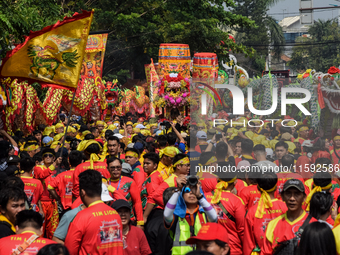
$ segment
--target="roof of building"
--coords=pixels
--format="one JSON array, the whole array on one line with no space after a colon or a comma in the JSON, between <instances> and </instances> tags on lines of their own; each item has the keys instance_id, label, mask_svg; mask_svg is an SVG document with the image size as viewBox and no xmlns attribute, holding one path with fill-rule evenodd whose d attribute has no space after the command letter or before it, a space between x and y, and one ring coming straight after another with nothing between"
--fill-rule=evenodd
<instances>
[{"instance_id":1,"label":"roof of building","mask_svg":"<svg viewBox=\"0 0 340 255\"><path fill-rule=\"evenodd\" d=\"M285 26L288 27L297 22L300 21L300 15L298 16L285 17L283 20L282 19L279 23L280 26L283 27Z\"/></svg>"}]
</instances>

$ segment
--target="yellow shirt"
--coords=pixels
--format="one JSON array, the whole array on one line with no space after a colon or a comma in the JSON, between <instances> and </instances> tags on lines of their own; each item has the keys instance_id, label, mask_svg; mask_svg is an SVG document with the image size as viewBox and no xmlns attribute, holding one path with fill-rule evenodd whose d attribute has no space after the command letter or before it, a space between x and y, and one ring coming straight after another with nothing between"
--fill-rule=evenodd
<instances>
[{"instance_id":1,"label":"yellow shirt","mask_svg":"<svg viewBox=\"0 0 340 255\"><path fill-rule=\"evenodd\" d=\"M160 161L158 165L157 171L160 173L163 179L164 180L168 178L170 174L169 171L170 171L170 167L165 166L161 161Z\"/></svg>"}]
</instances>

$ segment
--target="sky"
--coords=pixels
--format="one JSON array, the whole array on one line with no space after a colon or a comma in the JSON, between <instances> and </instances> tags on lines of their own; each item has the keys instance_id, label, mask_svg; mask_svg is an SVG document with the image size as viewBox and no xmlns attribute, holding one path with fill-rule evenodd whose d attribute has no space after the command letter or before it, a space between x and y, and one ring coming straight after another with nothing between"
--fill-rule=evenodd
<instances>
[{"instance_id":1,"label":"sky","mask_svg":"<svg viewBox=\"0 0 340 255\"><path fill-rule=\"evenodd\" d=\"M271 7L268 12L268 13L279 21L283 19L283 17L294 16L300 15L299 14L299 10L300 6L299 5L300 1L298 0L281 0L276 4ZM340 8L339 9L321 10L315 10L314 13L314 20L316 20L320 19L325 20L329 19L336 18L339 16L339 12ZM340 6L340 1L339 2L334 0L314 0L313 3L313 7L329 7L331 3L332 4Z\"/></svg>"}]
</instances>

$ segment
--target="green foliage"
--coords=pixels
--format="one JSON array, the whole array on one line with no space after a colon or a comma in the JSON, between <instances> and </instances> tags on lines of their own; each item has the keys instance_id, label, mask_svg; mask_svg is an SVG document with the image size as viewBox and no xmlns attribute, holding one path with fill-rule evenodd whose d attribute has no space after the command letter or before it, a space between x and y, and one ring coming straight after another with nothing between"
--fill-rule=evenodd
<instances>
[{"instance_id":1,"label":"green foliage","mask_svg":"<svg viewBox=\"0 0 340 255\"><path fill-rule=\"evenodd\" d=\"M274 53L274 58L279 59L283 51L283 47L279 45L285 44L282 28L280 27L275 19L267 15L268 7L279 1L273 0L235 0L236 5L234 9L236 14L248 17L254 22L255 26L251 27L236 27L237 32L236 41L243 44L252 46L256 51L256 52L251 59L250 65L248 69L255 71L255 75L261 75L265 67L265 60L269 50L269 44L272 48L270 52Z\"/></svg>"},{"instance_id":2,"label":"green foliage","mask_svg":"<svg viewBox=\"0 0 340 255\"><path fill-rule=\"evenodd\" d=\"M312 25L308 31L311 37L300 37L296 39L296 43L307 44L293 47L293 51L291 60L288 64L292 69L297 71L302 72L310 68L314 69L320 72L326 72L332 66L338 66L339 64L340 50L339 43L326 43L329 42L340 42L340 28L338 25L337 20L329 20L325 21L319 20Z\"/></svg>"},{"instance_id":3,"label":"green foliage","mask_svg":"<svg viewBox=\"0 0 340 255\"><path fill-rule=\"evenodd\" d=\"M46 26L54 23L63 18L60 6L57 3L57 1L51 0L2 0L0 3L0 42L1 56L4 57L7 51L11 49L16 43L20 43L24 41L24 35L28 35L30 31L34 31L39 30Z\"/></svg>"},{"instance_id":4,"label":"green foliage","mask_svg":"<svg viewBox=\"0 0 340 255\"><path fill-rule=\"evenodd\" d=\"M145 79L144 64L150 63L150 57L157 63L159 44L164 43L186 43L190 45L191 55L195 52L216 52L220 60L228 60L229 49L236 53L243 53L247 56L253 56L254 50L241 44L236 44L228 38L231 31L240 28L250 29L255 23L246 17L229 10L235 6L233 0L99 0L1 0L0 7L0 46L3 51L2 56L16 43L23 41L23 36L28 35L30 30L34 31L39 30L48 25L52 25L64 16L69 16L82 10L95 10L93 23L91 27L91 31L110 30L105 57L103 74L106 76L113 75L117 76L121 84L125 83L127 73L131 74L131 78Z\"/></svg>"}]
</instances>

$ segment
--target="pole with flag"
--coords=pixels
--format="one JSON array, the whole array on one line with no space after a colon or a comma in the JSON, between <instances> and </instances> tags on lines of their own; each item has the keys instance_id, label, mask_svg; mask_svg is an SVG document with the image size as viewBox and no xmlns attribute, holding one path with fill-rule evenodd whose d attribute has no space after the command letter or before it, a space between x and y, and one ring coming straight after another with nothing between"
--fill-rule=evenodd
<instances>
[{"instance_id":1,"label":"pole with flag","mask_svg":"<svg viewBox=\"0 0 340 255\"><path fill-rule=\"evenodd\" d=\"M53 25L46 27L39 31L32 32L26 37L24 42L7 53L0 68L0 77L9 77L23 81L27 80L29 83L38 82L44 87L52 87L71 90L74 92L65 134L69 126L69 122L72 112L73 103L75 98L87 42L94 11L89 11L84 11L81 13L76 13L71 17L67 17ZM61 149L62 153L65 142L65 137Z\"/></svg>"}]
</instances>

